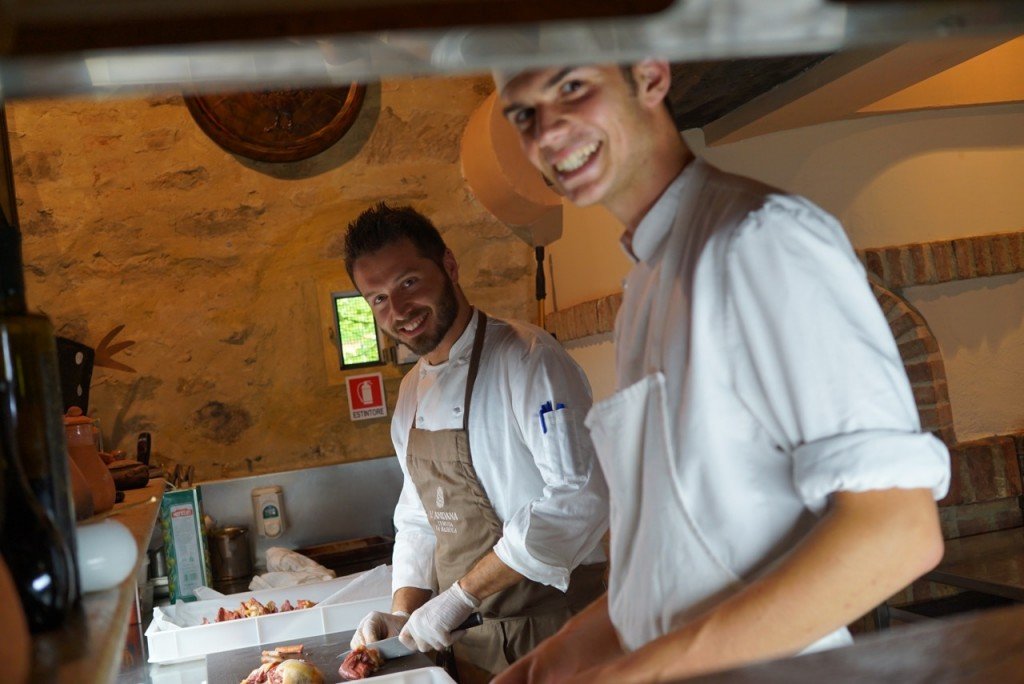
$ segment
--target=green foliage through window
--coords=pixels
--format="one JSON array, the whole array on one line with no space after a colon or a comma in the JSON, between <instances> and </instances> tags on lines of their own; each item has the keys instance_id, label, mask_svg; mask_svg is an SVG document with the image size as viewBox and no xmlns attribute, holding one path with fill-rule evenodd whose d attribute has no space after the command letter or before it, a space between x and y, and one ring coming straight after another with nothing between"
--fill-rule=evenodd
<instances>
[{"instance_id":1,"label":"green foliage through window","mask_svg":"<svg viewBox=\"0 0 1024 684\"><path fill-rule=\"evenodd\" d=\"M341 368L348 368L382 363L376 326L370 307L364 299L356 293L333 294L337 328L341 354Z\"/></svg>"}]
</instances>

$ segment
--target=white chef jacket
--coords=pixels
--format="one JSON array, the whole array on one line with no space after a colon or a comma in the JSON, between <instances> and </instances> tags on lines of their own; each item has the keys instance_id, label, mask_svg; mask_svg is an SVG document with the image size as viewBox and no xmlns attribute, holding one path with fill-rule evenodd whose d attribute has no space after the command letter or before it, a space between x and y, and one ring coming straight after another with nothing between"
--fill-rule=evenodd
<instances>
[{"instance_id":1,"label":"white chef jacket","mask_svg":"<svg viewBox=\"0 0 1024 684\"><path fill-rule=\"evenodd\" d=\"M912 393L893 337L840 223L806 199L785 195L756 182L721 172L699 159L689 163L636 228L632 242L635 265L628 276L615 331L618 389L622 389L659 370L665 374L668 422L675 453L644 453L642 459L670 459L667 470L678 475L676 486L710 555L742 583L792 548L815 524L833 492L894 488L930 488L937 500L947 492L950 475L948 451L936 437L922 433ZM670 620L651 618L623 640L632 649L686 620L686 612L713 593L683 601L673 595L663 596ZM674 542L673 525L668 521L654 532L653 548L632 548L634 554L656 553ZM614 553L610 600L620 591L627 606L631 587L616 586ZM818 645L837 645L850 639L843 629ZM675 222L675 230L688 231L678 239L667 239ZM658 281L663 268L672 279Z\"/></svg>"},{"instance_id":2,"label":"white chef jacket","mask_svg":"<svg viewBox=\"0 0 1024 684\"><path fill-rule=\"evenodd\" d=\"M503 535L493 549L502 562L531 580L566 591L571 571L579 564L603 562L606 558L599 542L607 527L607 490L583 421L592 402L589 384L581 369L549 334L533 325L488 317L486 334L470 411L468 430L474 469L497 515L503 523ZM394 514L396 537L393 558L393 588L410 587L433 589L436 582L433 561L435 535L407 469L406 449L414 415L417 428L428 430L461 428L469 363L478 316L475 311L467 328L453 346L446 362L432 366L422 357L402 381L392 424L392 437L405 482ZM546 415L547 434L543 431L539 414L542 403L565 407Z\"/></svg>"}]
</instances>

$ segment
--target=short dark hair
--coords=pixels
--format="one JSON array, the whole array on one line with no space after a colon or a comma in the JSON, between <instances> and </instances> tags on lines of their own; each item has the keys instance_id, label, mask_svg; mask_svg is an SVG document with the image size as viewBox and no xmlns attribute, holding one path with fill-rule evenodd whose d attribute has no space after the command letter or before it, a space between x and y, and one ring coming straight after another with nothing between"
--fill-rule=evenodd
<instances>
[{"instance_id":1,"label":"short dark hair","mask_svg":"<svg viewBox=\"0 0 1024 684\"><path fill-rule=\"evenodd\" d=\"M345 238L344 251L345 268L352 279L354 264L359 258L376 252L384 247L403 240L409 240L417 249L422 257L429 259L443 269L443 258L447 248L438 230L428 218L409 206L389 207L384 201L366 210L354 221L349 224Z\"/></svg>"}]
</instances>

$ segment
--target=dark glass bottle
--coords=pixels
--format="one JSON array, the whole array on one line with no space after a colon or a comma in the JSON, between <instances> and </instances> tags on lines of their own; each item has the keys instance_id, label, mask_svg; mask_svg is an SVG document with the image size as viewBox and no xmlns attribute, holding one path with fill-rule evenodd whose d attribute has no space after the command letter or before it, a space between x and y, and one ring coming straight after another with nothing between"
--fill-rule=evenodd
<instances>
[{"instance_id":1,"label":"dark glass bottle","mask_svg":"<svg viewBox=\"0 0 1024 684\"><path fill-rule=\"evenodd\" d=\"M32 314L13 315L6 312L0 303L0 418L6 425L22 472L34 496L73 551L75 536L75 519L63 419L54 331L46 317ZM18 515L9 510L8 516Z\"/></svg>"},{"instance_id":2,"label":"dark glass bottle","mask_svg":"<svg viewBox=\"0 0 1024 684\"><path fill-rule=\"evenodd\" d=\"M78 578L75 557L75 529L67 453L64 435L55 335L47 317L27 313L22 266L20 234L17 227L10 158L6 148L7 137L5 116L0 106L0 241L0 450L2 454L4 518L0 533L0 549L10 569L32 631L41 631L58 626L78 601Z\"/></svg>"},{"instance_id":3,"label":"dark glass bottle","mask_svg":"<svg viewBox=\"0 0 1024 684\"><path fill-rule=\"evenodd\" d=\"M5 513L0 541L0 552L8 566L17 589L31 632L40 632L59 627L74 607L78 596L77 571L73 554L47 514L33 495L18 461L12 452L16 446L10 437L6 421L0 421L0 445L2 452L0 475Z\"/></svg>"}]
</instances>

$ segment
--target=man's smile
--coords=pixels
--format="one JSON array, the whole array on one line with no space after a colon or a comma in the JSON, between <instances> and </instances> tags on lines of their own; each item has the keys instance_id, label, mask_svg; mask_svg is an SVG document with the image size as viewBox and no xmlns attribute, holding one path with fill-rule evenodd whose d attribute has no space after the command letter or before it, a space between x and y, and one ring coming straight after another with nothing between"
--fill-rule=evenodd
<instances>
[{"instance_id":1,"label":"man's smile","mask_svg":"<svg viewBox=\"0 0 1024 684\"><path fill-rule=\"evenodd\" d=\"M556 171L562 176L568 175L578 170L591 160L601 146L600 142L592 142L578 148L570 153L553 165Z\"/></svg>"},{"instance_id":2,"label":"man's smile","mask_svg":"<svg viewBox=\"0 0 1024 684\"><path fill-rule=\"evenodd\" d=\"M429 312L424 312L406 323L404 323L396 328L399 332L409 336L415 335L422 331L429 314Z\"/></svg>"}]
</instances>

